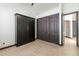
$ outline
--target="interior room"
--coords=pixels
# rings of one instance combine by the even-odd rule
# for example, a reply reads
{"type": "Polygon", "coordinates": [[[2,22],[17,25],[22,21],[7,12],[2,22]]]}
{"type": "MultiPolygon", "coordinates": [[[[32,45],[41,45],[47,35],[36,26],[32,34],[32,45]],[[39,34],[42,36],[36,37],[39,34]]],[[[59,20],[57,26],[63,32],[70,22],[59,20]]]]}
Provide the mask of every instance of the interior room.
{"type": "Polygon", "coordinates": [[[79,31],[78,31],[79,29],[79,14],[78,16],[79,12],[78,13],[79,9],[79,4],[77,3],[0,3],[0,56],[66,56],[79,55],[79,41],[78,37],[79,39],[79,33],[78,35],[79,31]],[[72,13],[74,14],[69,14],[72,13]]]}
{"type": "Polygon", "coordinates": [[[65,38],[64,42],[65,40],[65,45],[69,44],[67,45],[69,46],[76,46],[77,40],[77,32],[76,34],[77,30],[77,17],[76,19],[77,14],[75,13],[70,13],[72,14],[68,14],[64,15],[64,28],[63,26],[64,30],[64,40],[65,38]]]}

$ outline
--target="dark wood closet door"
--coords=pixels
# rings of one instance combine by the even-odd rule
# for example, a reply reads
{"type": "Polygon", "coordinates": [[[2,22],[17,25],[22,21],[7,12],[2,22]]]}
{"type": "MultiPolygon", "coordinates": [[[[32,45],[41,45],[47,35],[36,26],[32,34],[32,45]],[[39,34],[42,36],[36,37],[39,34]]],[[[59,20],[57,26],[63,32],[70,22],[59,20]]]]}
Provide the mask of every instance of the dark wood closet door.
{"type": "Polygon", "coordinates": [[[44,40],[49,42],[50,41],[49,38],[49,17],[45,17],[44,20],[44,40]]]}
{"type": "Polygon", "coordinates": [[[29,42],[31,40],[32,42],[35,38],[35,25],[34,21],[31,21],[30,19],[29,28],[29,40],[30,38],[29,42]]]}
{"type": "Polygon", "coordinates": [[[54,43],[59,44],[59,14],[55,14],[55,15],[50,16],[50,26],[49,24],[50,28],[50,41],[54,43]]]}
{"type": "Polygon", "coordinates": [[[43,18],[38,19],[38,38],[45,41],[49,41],[48,35],[49,37],[48,33],[49,34],[47,31],[48,23],[47,25],[48,21],[47,23],[48,19],[47,17],[43,17],[43,18]]]}
{"type": "Polygon", "coordinates": [[[42,39],[42,28],[43,30],[42,25],[42,19],[38,19],[38,27],[37,25],[38,29],[38,38],[41,39],[42,39]]]}
{"type": "Polygon", "coordinates": [[[42,40],[49,41],[48,35],[49,37],[47,30],[47,17],[43,17],[42,20],[42,28],[43,32],[42,30],[42,36],[43,36],[42,40]]]}
{"type": "Polygon", "coordinates": [[[16,17],[17,23],[17,34],[16,45],[19,46],[30,42],[33,41],[35,36],[34,35],[34,18],[32,18],[18,14],[16,14],[17,18],[16,17]]]}
{"type": "Polygon", "coordinates": [[[50,42],[54,43],[59,44],[59,14],[54,14],[56,15],[53,15],[45,17],[38,19],[38,39],[39,39],[50,42]]]}
{"type": "Polygon", "coordinates": [[[54,16],[50,16],[49,19],[49,27],[50,35],[49,33],[50,37],[49,38],[50,42],[55,42],[55,17],[54,16]]]}
{"type": "Polygon", "coordinates": [[[46,21],[47,22],[46,25],[47,23],[46,28],[47,26],[46,34],[47,32],[46,37],[48,42],[50,42],[50,23],[49,25],[50,21],[49,23],[50,19],[49,21],[49,16],[47,16],[46,21]]]}
{"type": "Polygon", "coordinates": [[[55,35],[54,33],[55,37],[55,43],[59,44],[59,14],[57,14],[53,17],[55,17],[55,33],[54,31],[55,35]]]}
{"type": "Polygon", "coordinates": [[[42,17],[40,24],[41,24],[41,29],[40,27],[41,31],[40,34],[41,32],[40,36],[41,34],[41,39],[44,40],[44,23],[43,25],[44,22],[42,17]]]}

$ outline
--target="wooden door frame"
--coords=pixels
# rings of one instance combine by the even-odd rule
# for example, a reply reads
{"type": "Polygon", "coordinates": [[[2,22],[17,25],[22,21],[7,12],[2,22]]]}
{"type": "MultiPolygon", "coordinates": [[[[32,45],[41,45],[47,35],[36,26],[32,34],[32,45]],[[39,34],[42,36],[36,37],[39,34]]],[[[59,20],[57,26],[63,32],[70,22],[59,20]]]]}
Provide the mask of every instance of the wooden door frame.
{"type": "Polygon", "coordinates": [[[63,47],[64,43],[64,37],[63,30],[64,32],[63,27],[64,23],[63,25],[64,21],[63,17],[66,15],[68,15],[76,13],[76,28],[77,26],[76,31],[76,46],[78,46],[78,11],[74,11],[76,12],[65,13],[67,14],[62,13],[61,18],[62,23],[61,21],[62,26],[61,24],[61,28],[62,36],[61,34],[62,37],[61,42],[63,47]]]}

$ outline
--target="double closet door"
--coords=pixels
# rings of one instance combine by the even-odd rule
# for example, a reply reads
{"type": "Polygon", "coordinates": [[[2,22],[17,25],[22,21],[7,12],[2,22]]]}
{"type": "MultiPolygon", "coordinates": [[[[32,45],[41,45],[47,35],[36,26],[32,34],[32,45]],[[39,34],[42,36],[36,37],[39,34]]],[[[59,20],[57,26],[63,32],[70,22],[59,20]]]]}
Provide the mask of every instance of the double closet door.
{"type": "Polygon", "coordinates": [[[50,42],[54,43],[59,44],[59,14],[55,14],[53,15],[41,18],[38,19],[38,39],[39,39],[50,42]]]}
{"type": "Polygon", "coordinates": [[[35,23],[34,18],[29,17],[18,14],[16,14],[16,18],[17,26],[17,31],[16,35],[17,35],[16,41],[16,45],[19,46],[30,42],[36,40],[34,39],[35,35],[35,32],[34,34],[35,30],[34,23],[35,23]]]}
{"type": "Polygon", "coordinates": [[[38,39],[45,40],[46,41],[50,41],[48,40],[49,38],[49,31],[48,27],[49,29],[49,24],[48,19],[49,18],[46,17],[38,19],[38,24],[37,22],[38,26],[37,25],[38,29],[38,39]]]}

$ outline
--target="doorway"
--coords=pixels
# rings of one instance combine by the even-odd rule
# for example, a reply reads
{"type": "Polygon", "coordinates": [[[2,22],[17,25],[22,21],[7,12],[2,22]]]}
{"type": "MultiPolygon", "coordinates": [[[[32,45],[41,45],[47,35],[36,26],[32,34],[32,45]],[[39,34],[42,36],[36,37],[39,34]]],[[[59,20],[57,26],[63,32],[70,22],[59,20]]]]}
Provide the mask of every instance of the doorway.
{"type": "Polygon", "coordinates": [[[78,46],[78,12],[71,12],[73,13],[68,13],[63,15],[63,44],[66,46],[71,46],[69,47],[74,46],[78,46]]]}

